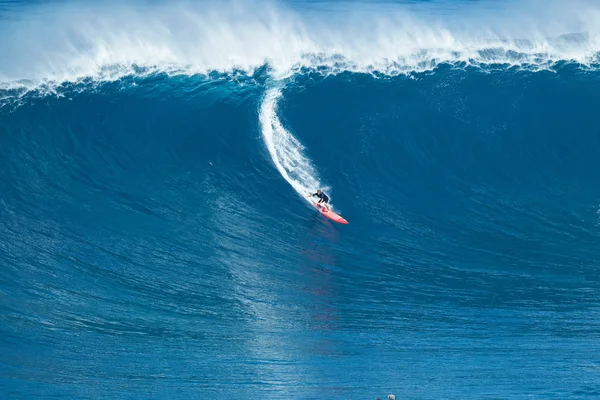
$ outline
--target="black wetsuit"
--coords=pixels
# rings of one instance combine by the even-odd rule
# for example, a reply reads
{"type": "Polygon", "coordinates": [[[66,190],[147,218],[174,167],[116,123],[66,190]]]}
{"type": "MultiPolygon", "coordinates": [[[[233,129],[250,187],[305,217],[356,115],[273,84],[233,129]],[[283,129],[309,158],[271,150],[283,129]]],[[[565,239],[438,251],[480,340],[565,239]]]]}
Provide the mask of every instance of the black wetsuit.
{"type": "Polygon", "coordinates": [[[328,203],[329,201],[329,197],[323,192],[319,193],[321,194],[317,193],[312,194],[313,197],[316,196],[320,198],[320,201],[317,203],[328,203]]]}

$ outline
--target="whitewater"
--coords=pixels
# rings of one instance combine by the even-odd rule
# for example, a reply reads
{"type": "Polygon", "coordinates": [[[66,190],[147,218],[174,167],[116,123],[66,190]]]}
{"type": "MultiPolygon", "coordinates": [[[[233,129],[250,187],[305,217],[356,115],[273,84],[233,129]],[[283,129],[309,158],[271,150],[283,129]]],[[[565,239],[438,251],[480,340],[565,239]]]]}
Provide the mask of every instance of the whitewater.
{"type": "Polygon", "coordinates": [[[474,5],[460,2],[391,3],[383,4],[328,2],[307,3],[297,2],[292,3],[214,2],[207,1],[196,3],[154,3],[150,6],[132,3],[77,3],[43,4],[5,11],[0,33],[6,38],[1,44],[0,78],[4,88],[32,88],[78,81],[82,79],[113,80],[126,75],[158,72],[192,74],[238,71],[248,75],[267,64],[274,77],[283,78],[306,67],[330,73],[346,71],[391,74],[430,70],[441,63],[474,65],[495,64],[549,68],[558,61],[569,61],[588,66],[597,64],[600,33],[597,28],[600,11],[593,1],[575,1],[568,4],[559,1],[481,2],[474,5]]]}
{"type": "Polygon", "coordinates": [[[600,394],[598,370],[600,223],[600,131],[596,115],[600,105],[600,5],[589,0],[376,1],[159,1],[95,2],[0,0],[0,397],[14,399],[43,398],[378,399],[393,393],[400,399],[590,399],[600,394]],[[316,211],[306,196],[320,187],[330,196],[334,210],[352,222],[348,225],[333,224],[316,211]]]}

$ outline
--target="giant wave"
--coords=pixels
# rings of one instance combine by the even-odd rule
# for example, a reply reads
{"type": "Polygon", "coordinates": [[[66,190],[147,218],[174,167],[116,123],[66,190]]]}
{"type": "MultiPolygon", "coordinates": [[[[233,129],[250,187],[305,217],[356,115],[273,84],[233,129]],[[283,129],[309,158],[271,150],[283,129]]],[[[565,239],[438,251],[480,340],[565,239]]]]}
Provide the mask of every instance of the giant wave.
{"type": "Polygon", "coordinates": [[[151,397],[168,398],[377,398],[393,391],[400,398],[597,398],[598,266],[599,143],[596,112],[599,107],[597,5],[592,2],[508,2],[416,2],[368,4],[328,2],[250,3],[42,4],[1,7],[0,45],[0,127],[0,349],[0,394],[13,398],[68,396],[75,398],[151,397]],[[327,189],[335,208],[352,223],[342,228],[324,219],[302,198],[318,187],[327,189]]]}

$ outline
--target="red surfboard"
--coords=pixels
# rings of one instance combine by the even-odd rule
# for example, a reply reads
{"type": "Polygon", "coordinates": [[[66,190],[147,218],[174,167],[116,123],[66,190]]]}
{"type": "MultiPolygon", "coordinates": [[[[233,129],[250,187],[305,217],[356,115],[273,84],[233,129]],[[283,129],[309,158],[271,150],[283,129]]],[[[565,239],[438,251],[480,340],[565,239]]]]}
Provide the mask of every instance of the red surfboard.
{"type": "Polygon", "coordinates": [[[333,211],[321,206],[315,202],[313,202],[313,205],[318,209],[321,214],[330,219],[338,223],[343,224],[348,224],[348,221],[333,211]]]}

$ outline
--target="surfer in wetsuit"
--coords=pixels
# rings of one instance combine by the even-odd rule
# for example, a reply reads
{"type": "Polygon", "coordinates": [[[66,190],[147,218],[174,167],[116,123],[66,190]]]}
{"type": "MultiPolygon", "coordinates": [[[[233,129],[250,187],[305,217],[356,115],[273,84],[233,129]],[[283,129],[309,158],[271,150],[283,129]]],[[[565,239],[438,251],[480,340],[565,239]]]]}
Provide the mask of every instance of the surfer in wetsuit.
{"type": "Polygon", "coordinates": [[[319,189],[318,189],[316,193],[312,194],[310,194],[306,197],[319,197],[320,200],[316,203],[322,206],[323,206],[328,209],[329,211],[330,207],[328,203],[329,201],[329,197],[323,192],[319,189]]]}

